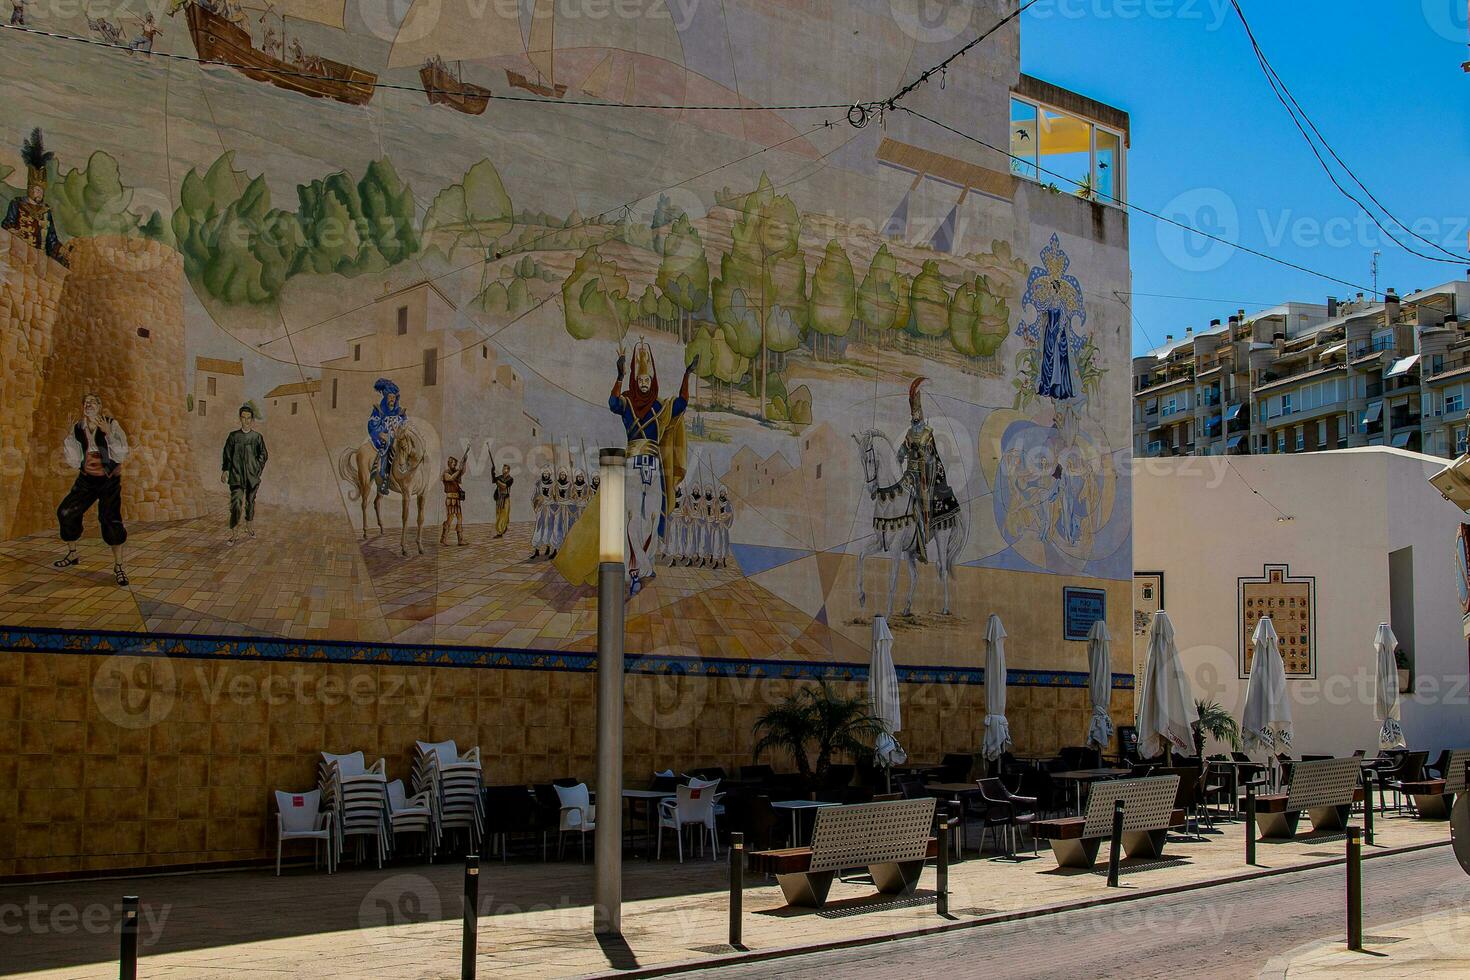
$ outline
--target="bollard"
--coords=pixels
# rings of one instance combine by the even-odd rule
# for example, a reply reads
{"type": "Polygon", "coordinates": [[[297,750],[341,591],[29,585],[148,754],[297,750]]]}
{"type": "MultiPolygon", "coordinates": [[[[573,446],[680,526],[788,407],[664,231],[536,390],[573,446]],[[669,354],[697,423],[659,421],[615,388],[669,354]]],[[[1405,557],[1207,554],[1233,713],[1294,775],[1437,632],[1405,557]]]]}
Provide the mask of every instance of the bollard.
{"type": "Polygon", "coordinates": [[[742,948],[742,923],[743,883],[745,856],[744,833],[734,832],[731,836],[729,851],[730,873],[729,934],[729,945],[736,948],[742,948]]]}
{"type": "Polygon", "coordinates": [[[1347,831],[1347,852],[1346,875],[1347,905],[1347,939],[1349,951],[1362,951],[1362,906],[1361,865],[1362,849],[1361,828],[1349,827],[1347,831]]]}
{"type": "Polygon", "coordinates": [[[949,915],[949,889],[948,884],[950,836],[951,830],[947,814],[941,814],[938,827],[938,846],[936,870],[936,910],[938,915],[945,916],[949,915]]]}
{"type": "Polygon", "coordinates": [[[123,900],[123,916],[121,926],[119,973],[120,980],[137,980],[137,960],[139,901],[138,896],[125,896],[123,900]]]}
{"type": "Polygon", "coordinates": [[[1246,782],[1245,820],[1246,846],[1246,864],[1252,866],[1256,865],[1256,807],[1255,792],[1256,782],[1246,782]]]}
{"type": "Polygon", "coordinates": [[[956,851],[953,864],[964,863],[964,815],[963,802],[956,801],[951,804],[951,811],[948,817],[952,830],[956,847],[956,851]]]}
{"type": "Polygon", "coordinates": [[[479,875],[479,857],[471,853],[466,859],[464,876],[463,899],[462,963],[461,972],[462,980],[474,980],[476,973],[478,895],[479,875]]]}
{"type": "Polygon", "coordinates": [[[1125,805],[1122,800],[1116,800],[1114,808],[1107,883],[1108,887],[1119,887],[1119,880],[1125,805]]]}
{"type": "Polygon", "coordinates": [[[1364,781],[1364,834],[1367,845],[1374,845],[1374,813],[1373,790],[1374,779],[1372,774],[1365,772],[1364,781]]]}

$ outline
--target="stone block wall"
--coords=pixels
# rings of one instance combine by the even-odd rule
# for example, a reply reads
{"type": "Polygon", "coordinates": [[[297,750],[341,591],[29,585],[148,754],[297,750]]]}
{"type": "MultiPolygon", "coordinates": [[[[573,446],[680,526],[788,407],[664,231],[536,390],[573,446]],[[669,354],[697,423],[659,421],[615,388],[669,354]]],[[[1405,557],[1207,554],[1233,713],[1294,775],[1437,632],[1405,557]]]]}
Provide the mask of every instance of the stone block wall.
{"type": "MultiPolygon", "coordinates": [[[[313,788],[319,751],[356,751],[386,758],[390,778],[409,778],[414,739],[448,739],[482,748],[487,784],[525,784],[570,775],[592,782],[595,775],[595,675],[567,671],[152,657],[46,652],[0,654],[0,877],[260,860],[270,857],[271,791],[313,788]]],[[[716,677],[634,674],[627,677],[625,784],[641,786],[656,769],[749,764],[754,719],[803,682],[716,677]]],[[[977,750],[983,729],[985,693],[983,686],[903,684],[905,720],[901,739],[915,762],[937,761],[944,752],[977,750]]],[[[1084,739],[1087,716],[1085,687],[1033,688],[1011,688],[1009,719],[1019,754],[1046,754],[1084,739]]],[[[1123,725],[1132,714],[1131,691],[1114,692],[1114,719],[1123,725]]],[[[785,771],[791,762],[779,757],[768,761],[785,771]]]]}

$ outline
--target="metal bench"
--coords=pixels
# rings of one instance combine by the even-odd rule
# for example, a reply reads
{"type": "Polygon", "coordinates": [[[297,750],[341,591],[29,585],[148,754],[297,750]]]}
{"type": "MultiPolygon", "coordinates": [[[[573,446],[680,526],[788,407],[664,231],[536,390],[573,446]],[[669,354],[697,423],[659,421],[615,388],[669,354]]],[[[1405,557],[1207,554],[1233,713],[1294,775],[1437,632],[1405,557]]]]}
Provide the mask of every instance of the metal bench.
{"type": "Polygon", "coordinates": [[[1185,824],[1185,811],[1175,809],[1179,775],[1096,782],[1091,789],[1085,815],[1037,822],[1032,827],[1037,838],[1048,840],[1060,867],[1091,868],[1095,863],[1101,843],[1112,836],[1114,808],[1116,801],[1124,802],[1123,847],[1128,858],[1161,856],[1169,828],[1185,824]]]}
{"type": "Polygon", "coordinates": [[[775,875],[789,905],[819,908],[825,903],[833,878],[841,870],[866,867],[881,894],[908,895],[916,888],[926,860],[937,856],[937,840],[931,836],[936,800],[928,798],[827,807],[817,812],[810,846],[750,853],[749,866],[753,872],[775,875]]]}
{"type": "Polygon", "coordinates": [[[1268,839],[1289,839],[1295,837],[1301,813],[1308,812],[1315,831],[1336,831],[1345,829],[1352,803],[1362,800],[1360,781],[1361,765],[1355,757],[1293,762],[1290,782],[1287,792],[1256,797],[1257,825],[1262,837],[1268,839]]]}
{"type": "Polygon", "coordinates": [[[1447,764],[1444,778],[1413,781],[1402,783],[1402,791],[1413,798],[1415,810],[1421,819],[1448,819],[1456,795],[1465,793],[1467,789],[1466,776],[1466,765],[1470,763],[1470,749],[1459,749],[1451,751],[1447,764]]]}

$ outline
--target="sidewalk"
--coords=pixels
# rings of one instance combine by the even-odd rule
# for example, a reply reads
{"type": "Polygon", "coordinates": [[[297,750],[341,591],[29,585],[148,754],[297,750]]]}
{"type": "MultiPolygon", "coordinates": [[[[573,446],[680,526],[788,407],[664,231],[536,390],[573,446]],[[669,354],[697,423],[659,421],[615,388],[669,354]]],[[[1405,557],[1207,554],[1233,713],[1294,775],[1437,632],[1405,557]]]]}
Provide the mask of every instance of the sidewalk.
{"type": "Polygon", "coordinates": [[[1387,978],[1438,976],[1470,976],[1470,881],[1460,893],[1460,907],[1433,912],[1434,899],[1426,903],[1432,907],[1421,916],[1365,930],[1363,952],[1354,952],[1347,950],[1345,934],[1317,942],[1284,957],[1280,963],[1273,962],[1260,976],[1272,980],[1331,977],[1348,975],[1387,978]]]}
{"type": "MultiPolygon", "coordinates": [[[[968,858],[951,869],[950,919],[935,915],[933,870],[926,872],[917,896],[903,901],[878,900],[870,883],[835,883],[828,906],[821,911],[787,909],[774,882],[754,877],[744,893],[744,954],[728,948],[728,893],[725,863],[693,858],[683,864],[625,859],[624,942],[602,946],[590,931],[591,862],[487,862],[481,877],[478,968],[481,976],[567,977],[652,969],[825,944],[858,944],[903,934],[1115,901],[1330,863],[1345,853],[1341,835],[1310,836],[1288,843],[1260,843],[1257,868],[1245,866],[1242,824],[1223,823],[1201,841],[1172,837],[1161,861],[1124,863],[1121,888],[1107,888],[1104,863],[1095,872],[1059,870],[1047,850],[1018,861],[968,858]]],[[[441,864],[323,874],[296,870],[279,879],[260,871],[0,887],[0,911],[21,907],[26,930],[0,938],[7,973],[50,980],[115,977],[117,940],[107,915],[125,893],[142,896],[141,972],[156,978],[231,976],[319,977],[458,977],[462,868],[441,864]],[[99,928],[84,927],[89,914],[98,916],[99,928]]],[[[1449,842],[1448,824],[1380,817],[1374,855],[1449,842]]]]}

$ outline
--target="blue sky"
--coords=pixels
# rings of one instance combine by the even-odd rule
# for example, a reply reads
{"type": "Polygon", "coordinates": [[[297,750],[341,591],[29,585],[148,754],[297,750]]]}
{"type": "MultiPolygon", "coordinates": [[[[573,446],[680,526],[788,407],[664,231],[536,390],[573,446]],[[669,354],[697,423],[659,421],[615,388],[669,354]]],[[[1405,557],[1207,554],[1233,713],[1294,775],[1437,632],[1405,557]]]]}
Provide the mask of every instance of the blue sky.
{"type": "MultiPolygon", "coordinates": [[[[1022,19],[1022,70],[1128,111],[1133,122],[1128,184],[1132,203],[1219,231],[1235,241],[1368,288],[1372,251],[1381,249],[1379,284],[1404,292],[1465,276],[1467,266],[1426,262],[1390,244],[1331,184],[1268,86],[1228,0],[1041,0],[1022,19]]],[[[1465,0],[1241,0],[1258,40],[1293,93],[1340,156],[1395,215],[1447,247],[1465,254],[1470,217],[1466,178],[1470,154],[1466,108],[1470,101],[1465,0]]],[[[1243,307],[1250,311],[1290,299],[1317,302],[1358,291],[1175,231],[1137,213],[1131,222],[1136,352],[1243,307]],[[1209,302],[1138,295],[1147,293],[1206,298],[1209,302]]]]}

